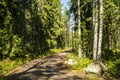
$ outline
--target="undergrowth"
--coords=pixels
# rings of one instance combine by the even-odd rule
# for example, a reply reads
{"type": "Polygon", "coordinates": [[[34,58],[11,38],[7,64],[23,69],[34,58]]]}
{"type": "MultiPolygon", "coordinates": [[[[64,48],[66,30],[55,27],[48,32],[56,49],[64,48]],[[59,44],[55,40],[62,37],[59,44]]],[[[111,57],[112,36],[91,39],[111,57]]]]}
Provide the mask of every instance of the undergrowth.
{"type": "Polygon", "coordinates": [[[102,58],[107,62],[108,70],[107,75],[105,77],[106,79],[111,80],[116,80],[120,79],[120,49],[113,49],[109,50],[105,49],[103,55],[102,53],[102,58]]]}
{"type": "Polygon", "coordinates": [[[105,75],[105,78],[110,79],[120,79],[120,58],[113,61],[114,60],[111,60],[107,61],[108,67],[108,72],[106,77],[105,75]]]}
{"type": "Polygon", "coordinates": [[[84,71],[84,68],[86,68],[88,64],[92,62],[93,61],[88,58],[79,58],[77,54],[75,53],[77,52],[73,52],[70,54],[69,55],[66,59],[66,60],[73,59],[78,62],[76,63],[78,64],[75,64],[71,65],[71,70],[82,71],[84,71]]]}

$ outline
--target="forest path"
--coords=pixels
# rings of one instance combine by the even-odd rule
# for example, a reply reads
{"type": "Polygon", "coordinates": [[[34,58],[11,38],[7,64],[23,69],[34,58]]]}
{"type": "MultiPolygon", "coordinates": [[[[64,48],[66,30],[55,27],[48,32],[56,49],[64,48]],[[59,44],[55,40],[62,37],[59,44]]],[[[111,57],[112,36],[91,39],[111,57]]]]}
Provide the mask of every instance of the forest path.
{"type": "Polygon", "coordinates": [[[61,53],[55,54],[51,56],[46,57],[41,59],[36,59],[29,62],[15,69],[8,74],[9,75],[11,76],[6,80],[82,80],[78,75],[78,73],[72,72],[68,69],[67,65],[64,64],[64,60],[67,55],[69,54],[70,50],[62,52],[61,53]]]}

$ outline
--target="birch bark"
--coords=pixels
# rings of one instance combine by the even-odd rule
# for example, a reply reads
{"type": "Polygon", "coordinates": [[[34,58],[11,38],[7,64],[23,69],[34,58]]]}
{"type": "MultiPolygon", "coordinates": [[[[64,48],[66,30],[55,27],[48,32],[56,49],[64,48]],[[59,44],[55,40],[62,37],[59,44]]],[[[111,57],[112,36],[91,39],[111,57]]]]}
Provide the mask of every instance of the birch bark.
{"type": "Polygon", "coordinates": [[[97,58],[97,53],[98,39],[98,6],[97,2],[99,2],[97,0],[93,0],[93,24],[94,32],[94,36],[93,49],[93,59],[96,60],[97,58]]]}
{"type": "Polygon", "coordinates": [[[81,23],[80,10],[80,0],[78,0],[77,4],[78,2],[78,39],[79,37],[78,44],[78,55],[80,59],[82,57],[81,44],[81,28],[80,21],[81,23]]]}
{"type": "Polygon", "coordinates": [[[102,44],[102,40],[103,28],[103,0],[100,0],[100,11],[99,12],[100,20],[99,33],[98,48],[98,52],[97,59],[99,60],[101,57],[101,52],[102,44]]]}

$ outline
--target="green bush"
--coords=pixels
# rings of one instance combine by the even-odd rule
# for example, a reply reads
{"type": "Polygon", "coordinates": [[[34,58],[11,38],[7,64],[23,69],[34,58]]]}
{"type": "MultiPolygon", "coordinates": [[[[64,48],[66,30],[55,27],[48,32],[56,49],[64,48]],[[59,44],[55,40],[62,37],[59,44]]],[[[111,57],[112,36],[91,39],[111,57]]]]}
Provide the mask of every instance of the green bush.
{"type": "Polygon", "coordinates": [[[104,50],[104,53],[102,54],[102,58],[107,61],[108,67],[108,73],[107,78],[118,78],[119,75],[120,77],[120,49],[115,49],[107,50],[108,49],[104,50]]]}
{"type": "Polygon", "coordinates": [[[108,65],[109,73],[111,76],[116,77],[120,76],[120,59],[116,59],[115,61],[108,61],[108,65]]]}

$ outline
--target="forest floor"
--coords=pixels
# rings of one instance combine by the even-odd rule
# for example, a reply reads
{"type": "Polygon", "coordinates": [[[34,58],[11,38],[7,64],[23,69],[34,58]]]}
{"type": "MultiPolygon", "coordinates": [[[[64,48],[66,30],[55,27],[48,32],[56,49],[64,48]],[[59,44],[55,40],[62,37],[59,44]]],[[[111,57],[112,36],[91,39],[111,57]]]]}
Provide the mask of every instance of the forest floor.
{"type": "MultiPolygon", "coordinates": [[[[64,64],[66,56],[69,54],[69,51],[65,51],[57,54],[54,54],[54,55],[43,58],[33,60],[27,63],[22,65],[15,69],[11,71],[6,75],[9,78],[6,80],[92,80],[88,78],[85,74],[86,73],[78,72],[73,72],[69,69],[68,65],[64,64]]],[[[94,80],[96,80],[95,78],[94,80]]],[[[99,80],[101,80],[100,78],[99,80]]]]}

